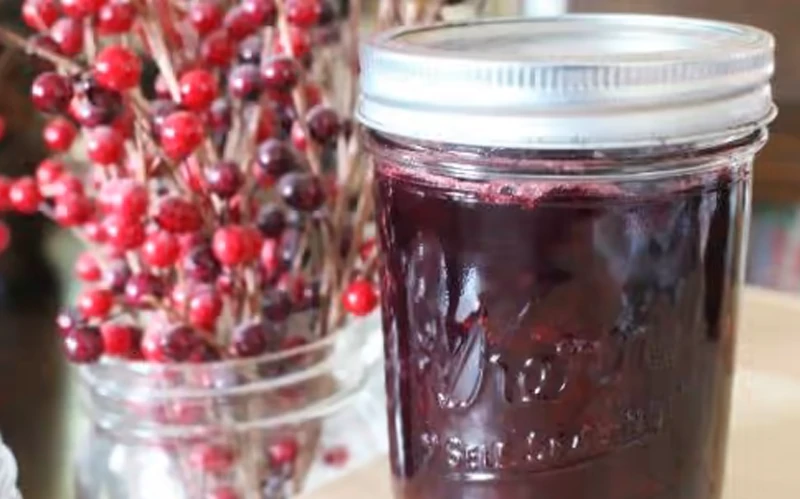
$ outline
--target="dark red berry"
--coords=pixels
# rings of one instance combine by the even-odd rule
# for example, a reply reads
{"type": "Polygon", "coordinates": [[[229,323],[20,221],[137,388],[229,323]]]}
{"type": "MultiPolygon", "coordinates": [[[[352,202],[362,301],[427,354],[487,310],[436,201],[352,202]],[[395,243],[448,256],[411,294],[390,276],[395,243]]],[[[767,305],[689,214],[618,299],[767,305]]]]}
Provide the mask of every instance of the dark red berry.
{"type": "Polygon", "coordinates": [[[293,464],[297,457],[299,452],[299,447],[297,441],[293,438],[287,438],[274,443],[268,448],[268,453],[271,465],[276,467],[293,464]]]}
{"type": "Polygon", "coordinates": [[[192,449],[190,457],[190,463],[195,467],[207,473],[218,474],[229,470],[233,465],[236,458],[236,454],[233,449],[225,445],[199,444],[192,449]]]}
{"type": "Polygon", "coordinates": [[[263,49],[263,43],[261,35],[256,34],[248,37],[238,44],[238,61],[243,64],[252,64],[257,66],[259,65],[263,49]]]}
{"type": "Polygon", "coordinates": [[[270,290],[263,296],[261,304],[261,311],[264,318],[269,321],[274,322],[283,322],[288,318],[292,311],[292,304],[291,299],[287,293],[281,290],[270,290]]]}
{"type": "Polygon", "coordinates": [[[277,114],[271,106],[262,106],[261,112],[256,134],[256,140],[260,142],[276,136],[280,125],[277,114]]]}
{"type": "Polygon", "coordinates": [[[12,206],[16,211],[27,214],[36,213],[43,199],[36,181],[31,177],[22,177],[17,180],[10,186],[9,195],[9,200],[12,206]]]}
{"type": "Polygon", "coordinates": [[[309,28],[315,25],[319,20],[322,10],[322,6],[320,0],[287,0],[286,7],[287,18],[292,24],[302,28],[309,28]]]}
{"type": "Polygon", "coordinates": [[[103,353],[103,340],[97,327],[82,326],[73,329],[66,333],[63,340],[65,353],[67,357],[71,362],[78,363],[89,363],[97,361],[103,353]]]}
{"type": "Polygon", "coordinates": [[[235,53],[235,43],[224,29],[220,29],[208,35],[203,41],[201,45],[201,58],[204,63],[213,67],[225,67],[229,64],[235,53]]]}
{"type": "Polygon", "coordinates": [[[104,228],[108,243],[114,248],[120,251],[125,251],[138,248],[145,241],[145,230],[141,222],[125,218],[115,213],[106,217],[103,222],[104,228]]]}
{"type": "Polygon", "coordinates": [[[277,139],[268,139],[260,144],[257,151],[257,163],[264,174],[268,175],[277,180],[282,176],[287,173],[297,169],[300,165],[299,159],[289,144],[277,139]]]}
{"type": "Polygon", "coordinates": [[[55,204],[53,208],[53,216],[56,222],[62,226],[67,227],[74,227],[82,224],[90,220],[93,214],[94,208],[90,199],[83,195],[71,193],[56,198],[55,204]]]}
{"type": "Polygon", "coordinates": [[[200,341],[199,337],[191,327],[184,325],[176,325],[164,332],[160,342],[163,353],[166,358],[172,361],[181,362],[188,360],[193,351],[200,341]]]}
{"type": "Polygon", "coordinates": [[[91,289],[83,291],[77,301],[77,308],[81,315],[86,318],[102,319],[108,315],[112,308],[114,303],[113,292],[103,289],[91,289]]]}
{"type": "Polygon", "coordinates": [[[300,73],[300,69],[294,59],[288,56],[273,56],[263,63],[262,70],[262,81],[267,88],[283,92],[291,90],[298,82],[300,73]]]}
{"type": "Polygon", "coordinates": [[[94,256],[90,252],[85,252],[80,255],[75,264],[75,273],[80,280],[87,282],[97,282],[101,280],[102,276],[102,271],[94,256]]]}
{"type": "Polygon", "coordinates": [[[189,155],[201,144],[204,139],[204,128],[201,119],[194,113],[186,111],[178,111],[171,114],[164,119],[161,127],[160,142],[165,154],[172,159],[177,160],[182,159],[189,155]]]}
{"type": "Polygon", "coordinates": [[[131,271],[127,262],[123,259],[118,259],[110,262],[104,271],[104,275],[103,280],[106,286],[114,292],[118,294],[124,292],[127,283],[131,276],[131,271]]]}
{"type": "Polygon", "coordinates": [[[67,120],[63,118],[55,118],[46,125],[43,131],[43,138],[46,145],[49,149],[58,152],[64,152],[70,149],[77,134],[76,128],[67,120]]]}
{"type": "Polygon", "coordinates": [[[62,10],[63,10],[66,15],[76,19],[81,19],[88,16],[94,15],[100,8],[104,4],[106,0],[60,0],[62,10]]]}
{"type": "Polygon", "coordinates": [[[148,265],[158,268],[164,268],[172,266],[178,259],[180,252],[180,248],[177,239],[174,235],[164,231],[157,231],[148,235],[141,249],[141,253],[143,258],[148,265]]]}
{"type": "Polygon", "coordinates": [[[202,290],[189,299],[188,308],[188,315],[189,321],[193,326],[203,329],[212,329],[222,311],[223,305],[222,301],[218,295],[212,290],[202,290]]]}
{"type": "Polygon", "coordinates": [[[34,81],[31,88],[32,101],[37,108],[41,111],[51,113],[63,112],[68,106],[73,93],[71,84],[68,78],[54,72],[46,72],[39,75],[34,81]]]}
{"type": "Polygon", "coordinates": [[[100,326],[100,331],[103,341],[105,355],[127,358],[133,358],[137,356],[143,334],[141,329],[133,325],[121,323],[109,322],[100,326]]]}
{"type": "Polygon", "coordinates": [[[277,9],[274,0],[242,0],[241,7],[244,11],[250,14],[259,25],[273,25],[276,19],[277,9]]]}
{"type": "Polygon", "coordinates": [[[309,111],[307,118],[307,125],[309,133],[314,140],[321,144],[328,144],[335,141],[341,129],[338,115],[333,109],[319,104],[309,111]]]}
{"type": "Polygon", "coordinates": [[[140,59],[134,52],[127,48],[119,45],[112,45],[105,48],[96,56],[93,66],[93,76],[100,85],[106,88],[120,92],[125,91],[138,85],[141,77],[142,68],[140,59]]]}
{"type": "Polygon", "coordinates": [[[344,308],[350,313],[356,316],[365,316],[372,312],[377,307],[378,301],[378,296],[373,284],[367,280],[359,278],[350,283],[346,289],[342,298],[344,308]]]}
{"type": "Polygon", "coordinates": [[[136,221],[142,219],[147,212],[149,201],[149,194],[147,189],[143,184],[131,179],[121,179],[106,182],[103,186],[98,197],[102,209],[109,213],[114,213],[127,220],[136,221]]]}
{"type": "Polygon", "coordinates": [[[187,16],[188,20],[195,29],[199,35],[203,36],[219,28],[222,24],[224,12],[216,1],[208,0],[201,0],[190,5],[187,16]]]}
{"type": "Polygon", "coordinates": [[[217,97],[218,93],[218,85],[215,76],[209,71],[202,69],[197,69],[186,72],[182,75],[179,81],[181,104],[186,108],[194,110],[203,110],[208,108],[217,97]]]}
{"type": "Polygon", "coordinates": [[[205,170],[206,182],[209,190],[221,198],[228,199],[234,196],[239,190],[243,184],[243,177],[240,168],[236,163],[230,162],[221,162],[205,170]]]}
{"type": "Polygon", "coordinates": [[[40,190],[50,188],[64,173],[66,168],[64,164],[60,161],[48,158],[42,161],[37,167],[35,177],[40,190]]]}
{"type": "Polygon", "coordinates": [[[252,13],[246,10],[241,6],[236,6],[228,10],[223,21],[223,25],[229,36],[234,42],[238,42],[250,35],[256,32],[259,27],[259,19],[252,13]]]}
{"type": "Polygon", "coordinates": [[[232,339],[232,351],[231,353],[239,357],[253,357],[265,353],[267,346],[267,337],[268,331],[264,324],[260,322],[253,322],[238,326],[234,331],[232,339]]]}
{"type": "Polygon", "coordinates": [[[324,188],[318,177],[312,174],[303,172],[293,172],[283,176],[278,186],[279,192],[282,198],[287,205],[295,209],[306,212],[314,211],[320,208],[324,202],[325,196],[324,188]]]}
{"type": "Polygon", "coordinates": [[[164,283],[160,278],[154,275],[146,273],[133,274],[128,278],[124,288],[125,300],[128,305],[135,307],[144,308],[154,305],[156,301],[164,296],[164,283]]]}
{"type": "Polygon", "coordinates": [[[185,233],[196,232],[202,227],[203,221],[200,211],[196,205],[190,201],[177,196],[168,196],[160,200],[156,209],[155,220],[158,225],[163,229],[169,232],[176,233],[185,233]]]}
{"type": "Polygon", "coordinates": [[[82,52],[84,44],[84,33],[81,21],[70,18],[62,18],[55,23],[50,30],[50,37],[57,45],[61,54],[71,57],[78,55],[82,52]]]}
{"type": "Polygon", "coordinates": [[[217,362],[221,359],[220,353],[216,347],[204,341],[200,341],[198,345],[193,349],[187,360],[188,362],[197,363],[217,362]]]}
{"type": "Polygon", "coordinates": [[[60,15],[59,9],[56,0],[25,0],[21,9],[23,21],[32,29],[38,31],[44,31],[51,27],[58,19],[60,15]]]}
{"type": "Polygon", "coordinates": [[[256,225],[261,233],[266,238],[276,238],[281,235],[286,226],[286,219],[283,211],[276,203],[266,203],[260,207],[259,211],[256,218],[256,225]]]}
{"type": "Polygon", "coordinates": [[[218,261],[227,266],[234,266],[244,263],[251,256],[250,250],[244,229],[240,226],[236,225],[229,225],[217,229],[214,235],[212,243],[212,248],[214,255],[218,261]]]}
{"type": "Polygon", "coordinates": [[[227,131],[231,124],[231,107],[229,101],[224,98],[217,98],[212,104],[207,114],[207,119],[208,125],[216,131],[227,131]]]}
{"type": "Polygon", "coordinates": [[[201,245],[193,249],[183,257],[183,268],[187,275],[193,279],[202,282],[212,282],[216,279],[220,272],[220,265],[214,256],[210,246],[206,245],[201,245]]]}
{"type": "Polygon", "coordinates": [[[100,126],[91,130],[88,135],[87,142],[87,154],[90,160],[96,164],[103,166],[108,166],[121,163],[125,153],[125,139],[118,131],[109,126],[100,126]]]}
{"type": "Polygon", "coordinates": [[[231,96],[237,99],[246,100],[251,100],[257,98],[261,90],[260,86],[261,82],[261,75],[257,66],[253,64],[241,64],[234,67],[228,77],[228,91],[231,96]]]}
{"type": "Polygon", "coordinates": [[[110,0],[100,8],[97,14],[95,22],[99,34],[108,36],[128,33],[131,29],[135,20],[136,15],[136,11],[130,0],[110,0]]]}

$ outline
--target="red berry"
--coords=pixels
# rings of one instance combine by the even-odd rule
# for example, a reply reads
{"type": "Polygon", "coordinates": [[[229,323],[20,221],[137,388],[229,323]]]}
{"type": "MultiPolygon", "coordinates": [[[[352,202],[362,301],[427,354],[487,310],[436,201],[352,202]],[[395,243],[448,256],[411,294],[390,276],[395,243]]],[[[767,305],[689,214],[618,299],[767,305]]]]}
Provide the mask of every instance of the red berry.
{"type": "Polygon", "coordinates": [[[279,119],[272,107],[262,106],[256,133],[256,140],[260,142],[279,135],[278,131],[280,127],[279,119]]]}
{"type": "Polygon", "coordinates": [[[85,252],[80,255],[75,264],[75,273],[80,280],[87,282],[98,282],[102,277],[102,273],[101,269],[93,255],[87,252],[85,252]]]}
{"type": "Polygon", "coordinates": [[[298,82],[300,74],[300,69],[294,59],[288,56],[273,56],[265,62],[262,68],[262,79],[264,84],[267,88],[283,92],[287,92],[293,88],[298,82]]]}
{"type": "Polygon", "coordinates": [[[235,462],[236,456],[234,450],[227,446],[223,445],[215,445],[199,444],[191,450],[190,461],[193,466],[203,471],[214,474],[222,473],[230,469],[235,462]]]}
{"type": "Polygon", "coordinates": [[[9,200],[14,209],[22,213],[29,214],[36,213],[43,198],[35,181],[32,177],[22,177],[14,182],[11,186],[9,192],[9,200]]]}
{"type": "Polygon", "coordinates": [[[216,260],[210,247],[206,245],[201,245],[193,249],[183,257],[182,267],[185,272],[191,278],[201,282],[213,282],[219,274],[220,270],[219,262],[216,260]]]}
{"type": "Polygon", "coordinates": [[[286,7],[287,19],[292,24],[302,28],[308,28],[314,26],[319,20],[322,10],[322,6],[320,0],[287,0],[286,7]]]}
{"type": "Polygon", "coordinates": [[[292,125],[291,130],[291,139],[292,143],[297,150],[301,151],[305,151],[308,145],[308,141],[305,132],[299,122],[295,121],[292,125]]]}
{"type": "Polygon", "coordinates": [[[45,159],[37,166],[36,173],[36,180],[40,189],[50,188],[62,175],[65,171],[65,165],[60,161],[52,159],[45,159]]]}
{"type": "Polygon", "coordinates": [[[10,243],[11,239],[11,234],[9,229],[7,225],[0,221],[0,253],[4,252],[8,247],[10,243]]]}
{"type": "Polygon", "coordinates": [[[56,222],[65,227],[73,227],[81,225],[89,220],[93,213],[93,206],[91,201],[83,195],[71,193],[57,198],[53,209],[53,215],[56,222]]]}
{"type": "Polygon", "coordinates": [[[201,45],[201,59],[206,64],[215,67],[226,67],[234,55],[235,51],[235,44],[226,31],[221,29],[208,35],[203,41],[201,45]]]}
{"type": "Polygon", "coordinates": [[[109,322],[100,326],[100,331],[103,341],[105,354],[115,356],[126,358],[131,358],[137,356],[142,337],[142,332],[140,328],[127,324],[109,322]]]}
{"type": "Polygon", "coordinates": [[[132,250],[141,246],[145,239],[145,233],[144,226],[139,222],[127,219],[117,214],[112,214],[105,218],[103,223],[108,243],[114,248],[120,251],[132,250]]]}
{"type": "Polygon", "coordinates": [[[276,19],[277,9],[274,0],[242,0],[241,4],[241,8],[252,16],[257,24],[264,25],[273,25],[276,19]]]}
{"type": "Polygon", "coordinates": [[[10,191],[13,181],[7,177],[3,176],[0,176],[0,210],[7,210],[12,208],[10,197],[10,191]]]}
{"type": "Polygon", "coordinates": [[[69,361],[76,363],[89,363],[97,361],[103,353],[103,344],[102,337],[96,327],[75,327],[64,335],[64,350],[69,361]]]}
{"type": "Polygon", "coordinates": [[[282,36],[277,36],[275,49],[275,53],[288,55],[301,59],[309,53],[311,48],[311,42],[307,31],[295,26],[290,26],[289,35],[290,50],[288,52],[284,45],[282,36]]]}
{"type": "Polygon", "coordinates": [[[223,265],[234,266],[245,262],[251,255],[249,244],[245,232],[241,226],[232,225],[220,228],[216,231],[213,238],[212,247],[214,255],[223,265]]]}
{"type": "Polygon", "coordinates": [[[155,218],[156,223],[163,229],[169,232],[176,233],[185,233],[196,232],[202,228],[203,222],[201,214],[197,206],[192,202],[176,196],[170,196],[160,200],[156,211],[155,218]]]}
{"type": "Polygon", "coordinates": [[[281,466],[289,464],[293,464],[297,457],[299,452],[299,447],[297,441],[292,438],[286,438],[286,439],[276,442],[269,447],[268,452],[271,466],[281,466]]]}
{"type": "Polygon", "coordinates": [[[91,289],[83,292],[79,297],[77,303],[77,308],[81,315],[86,318],[102,318],[106,317],[113,307],[114,301],[114,297],[111,291],[103,289],[91,289]]]}
{"type": "Polygon", "coordinates": [[[198,293],[191,297],[188,304],[188,315],[189,321],[193,326],[203,329],[212,329],[222,311],[223,304],[219,296],[214,292],[210,290],[206,290],[198,293]]]}
{"type": "Polygon", "coordinates": [[[278,243],[276,239],[265,239],[262,243],[259,259],[262,267],[268,276],[275,275],[280,268],[280,254],[278,250],[278,243]]]}
{"type": "Polygon", "coordinates": [[[107,236],[105,229],[100,221],[96,220],[90,220],[84,224],[82,228],[85,236],[89,241],[96,243],[105,243],[107,240],[107,236]]]}
{"type": "Polygon", "coordinates": [[[218,93],[218,85],[215,76],[209,71],[202,69],[197,69],[186,72],[182,75],[179,82],[181,100],[181,104],[188,109],[197,110],[207,109],[216,98],[218,93]]]}
{"type": "Polygon", "coordinates": [[[61,0],[61,5],[62,9],[66,15],[78,19],[95,14],[107,0],[61,0]]]}
{"type": "Polygon", "coordinates": [[[127,280],[124,287],[125,300],[128,305],[135,307],[144,308],[153,305],[157,299],[161,298],[164,294],[164,286],[163,281],[154,275],[146,273],[140,273],[130,276],[127,280]]]}
{"type": "Polygon", "coordinates": [[[163,351],[159,335],[153,334],[147,334],[143,336],[141,343],[141,351],[145,360],[152,362],[164,362],[166,358],[163,351]]]}
{"type": "Polygon", "coordinates": [[[199,35],[203,36],[217,29],[222,25],[223,15],[223,11],[215,1],[203,0],[192,4],[189,9],[187,18],[199,35]]]}
{"type": "Polygon", "coordinates": [[[133,25],[136,15],[136,11],[132,3],[128,0],[110,0],[99,11],[95,20],[98,32],[102,35],[115,35],[124,34],[130,31],[133,25]]]}
{"type": "Polygon", "coordinates": [[[59,176],[56,181],[51,184],[49,189],[52,196],[56,198],[68,195],[69,194],[84,194],[84,190],[83,183],[73,174],[66,172],[59,176]]]}
{"type": "Polygon", "coordinates": [[[324,451],[323,456],[323,461],[326,465],[339,468],[343,467],[347,462],[349,458],[349,452],[347,448],[343,446],[337,446],[324,451]]]}
{"type": "Polygon", "coordinates": [[[72,85],[68,78],[54,72],[46,72],[40,74],[34,81],[31,88],[32,101],[37,108],[41,111],[51,113],[63,112],[69,104],[73,94],[72,85]]]}
{"type": "Polygon", "coordinates": [[[168,267],[174,264],[179,256],[180,248],[176,237],[168,232],[158,231],[149,235],[143,245],[141,250],[144,260],[153,267],[162,268],[168,267]]]}
{"type": "Polygon", "coordinates": [[[185,111],[178,111],[166,117],[163,123],[160,138],[161,145],[166,155],[172,159],[176,160],[184,158],[193,152],[201,143],[204,139],[204,130],[202,122],[196,114],[185,111]]]}
{"type": "Polygon", "coordinates": [[[87,154],[90,160],[99,165],[106,166],[122,163],[121,162],[125,154],[125,141],[121,134],[113,128],[109,126],[101,126],[90,130],[87,141],[87,154]]]}
{"type": "Polygon", "coordinates": [[[236,163],[230,162],[221,162],[205,170],[206,183],[210,191],[223,199],[228,199],[234,196],[243,185],[243,177],[240,168],[236,163]]]}
{"type": "Polygon", "coordinates": [[[230,9],[225,16],[223,23],[224,27],[231,39],[235,42],[239,42],[248,36],[256,32],[259,27],[258,18],[250,12],[246,10],[241,6],[237,6],[230,9]]]}
{"type": "Polygon", "coordinates": [[[50,31],[50,37],[57,45],[61,54],[71,57],[78,55],[82,52],[84,44],[84,33],[81,21],[70,18],[61,18],[52,27],[50,31]]]}
{"type": "Polygon", "coordinates": [[[344,307],[348,312],[356,316],[365,316],[372,312],[376,307],[378,303],[378,296],[373,284],[366,280],[359,278],[349,284],[342,298],[344,307]]]}
{"type": "Polygon", "coordinates": [[[103,87],[121,92],[137,86],[140,80],[142,68],[141,67],[141,62],[138,56],[128,48],[118,45],[113,45],[105,48],[96,56],[93,66],[93,74],[97,82],[103,87]]]}
{"type": "Polygon", "coordinates": [[[59,117],[54,119],[47,124],[43,131],[43,138],[47,147],[56,152],[63,152],[68,151],[71,147],[77,134],[75,127],[68,120],[59,117]]]}
{"type": "Polygon", "coordinates": [[[279,280],[277,284],[277,289],[285,292],[291,299],[295,303],[302,303],[305,293],[306,284],[302,275],[288,273],[284,273],[279,280]]]}
{"type": "Polygon", "coordinates": [[[251,322],[239,326],[233,331],[231,353],[239,357],[254,357],[263,354],[267,349],[267,335],[268,331],[265,325],[260,322],[251,322]]]}
{"type": "Polygon", "coordinates": [[[149,195],[147,189],[143,184],[131,179],[123,179],[109,181],[104,184],[98,197],[101,206],[106,212],[116,214],[120,216],[124,219],[133,221],[140,220],[147,212],[149,201],[149,195]]]}
{"type": "Polygon", "coordinates": [[[243,100],[254,99],[260,94],[261,75],[257,66],[253,64],[242,64],[233,68],[228,77],[228,92],[234,98],[243,100]]]}
{"type": "Polygon", "coordinates": [[[60,15],[59,9],[55,0],[25,0],[22,6],[22,17],[25,23],[32,29],[39,31],[44,31],[52,26],[58,19],[60,15]]]}

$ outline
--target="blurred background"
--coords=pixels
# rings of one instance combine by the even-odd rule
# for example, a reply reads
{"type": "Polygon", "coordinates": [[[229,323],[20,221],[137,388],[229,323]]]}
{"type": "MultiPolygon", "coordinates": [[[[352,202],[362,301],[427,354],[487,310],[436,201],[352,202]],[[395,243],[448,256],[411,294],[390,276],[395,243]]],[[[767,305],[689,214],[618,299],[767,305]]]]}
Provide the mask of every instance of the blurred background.
{"type": "MultiPolygon", "coordinates": [[[[78,244],[41,219],[7,216],[15,242],[0,258],[0,431],[19,461],[21,490],[27,499],[71,499],[70,459],[81,425],[76,406],[76,394],[71,392],[66,367],[62,362],[53,320],[61,297],[72,292],[68,277],[78,244]]],[[[783,290],[800,291],[800,142],[800,31],[796,30],[800,12],[800,3],[779,0],[562,0],[490,0],[486,11],[495,15],[553,15],[569,11],[657,13],[706,17],[752,24],[773,32],[778,40],[778,66],[775,87],[780,114],[772,129],[772,140],[758,159],[755,178],[754,207],[747,275],[749,283],[783,290]]],[[[5,130],[0,146],[0,173],[11,177],[31,172],[45,150],[39,142],[40,124],[27,98],[31,75],[30,60],[5,54],[0,48],[0,112],[5,130]]],[[[23,29],[19,19],[19,0],[0,0],[0,23],[23,29]]],[[[457,11],[469,16],[470,3],[447,2],[457,11]]],[[[374,9],[374,2],[363,1],[365,9],[374,9]]]]}

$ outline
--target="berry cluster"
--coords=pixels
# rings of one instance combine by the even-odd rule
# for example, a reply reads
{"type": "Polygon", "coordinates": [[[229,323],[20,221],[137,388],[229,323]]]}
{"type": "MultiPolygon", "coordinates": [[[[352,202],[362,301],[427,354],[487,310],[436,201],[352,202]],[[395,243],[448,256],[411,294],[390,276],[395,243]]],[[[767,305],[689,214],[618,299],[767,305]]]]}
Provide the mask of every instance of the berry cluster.
{"type": "MultiPolygon", "coordinates": [[[[316,83],[314,77],[329,60],[317,55],[342,41],[337,37],[340,13],[330,0],[147,1],[133,0],[25,0],[21,16],[34,33],[26,40],[4,31],[2,39],[20,44],[49,63],[34,81],[30,93],[36,108],[49,117],[42,138],[52,153],[29,178],[0,179],[0,206],[24,213],[42,212],[89,243],[87,251],[76,261],[75,275],[86,284],[74,307],[62,313],[58,321],[67,355],[72,362],[89,363],[106,356],[150,362],[210,362],[230,358],[258,356],[286,344],[284,324],[295,314],[317,314],[316,337],[340,326],[346,311],[357,317],[371,313],[377,306],[375,246],[368,235],[372,204],[366,169],[359,164],[359,145],[346,108],[336,108],[336,87],[316,83]],[[79,150],[91,164],[81,175],[70,167],[79,150]]],[[[7,231],[2,230],[0,244],[8,240],[7,231]]]]}

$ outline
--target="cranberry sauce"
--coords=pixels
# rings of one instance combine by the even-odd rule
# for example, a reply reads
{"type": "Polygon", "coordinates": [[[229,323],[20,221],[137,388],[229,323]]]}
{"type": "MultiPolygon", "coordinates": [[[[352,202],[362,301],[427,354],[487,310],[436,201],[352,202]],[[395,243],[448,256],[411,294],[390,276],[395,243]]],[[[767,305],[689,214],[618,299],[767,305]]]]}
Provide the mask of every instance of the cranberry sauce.
{"type": "Polygon", "coordinates": [[[736,298],[740,272],[742,227],[748,196],[747,168],[727,167],[694,175],[615,184],[541,181],[478,182],[419,174],[418,167],[397,166],[380,157],[376,161],[376,189],[380,234],[385,256],[382,290],[392,467],[398,499],[711,499],[719,497],[730,390],[736,298]]]}

